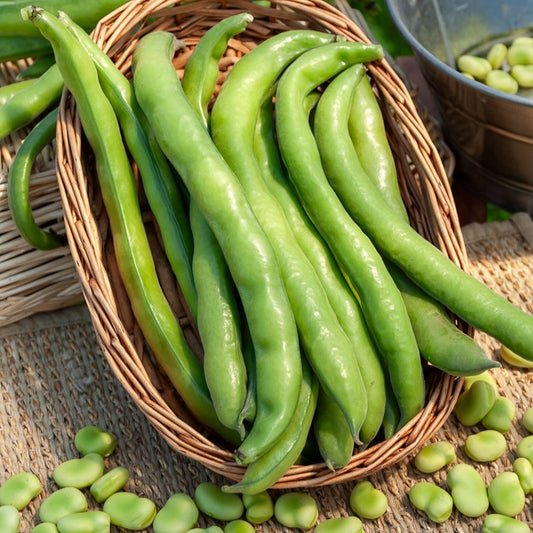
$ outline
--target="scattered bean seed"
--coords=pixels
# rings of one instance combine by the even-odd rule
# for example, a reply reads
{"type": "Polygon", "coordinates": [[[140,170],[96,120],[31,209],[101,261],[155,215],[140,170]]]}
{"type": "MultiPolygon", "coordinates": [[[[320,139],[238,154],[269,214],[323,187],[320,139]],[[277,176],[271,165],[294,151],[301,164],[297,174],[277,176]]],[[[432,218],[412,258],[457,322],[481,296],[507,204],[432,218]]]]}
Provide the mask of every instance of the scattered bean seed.
{"type": "Polygon", "coordinates": [[[76,434],[74,440],[74,444],[77,450],[83,455],[90,453],[97,453],[105,457],[109,456],[114,450],[116,446],[116,439],[114,435],[103,430],[99,427],[94,425],[89,425],[80,429],[76,434]]]}
{"type": "Polygon", "coordinates": [[[507,54],[507,60],[510,66],[512,67],[516,65],[529,65],[533,64],[533,46],[526,45],[522,44],[512,44],[509,48],[507,54]]]}
{"type": "Polygon", "coordinates": [[[483,81],[492,68],[490,63],[487,59],[472,55],[466,54],[460,56],[457,60],[457,67],[459,71],[472,75],[476,80],[483,81]]]}
{"type": "Polygon", "coordinates": [[[453,500],[450,494],[442,488],[430,482],[422,481],[414,484],[409,492],[409,499],[413,506],[425,513],[429,519],[437,523],[443,523],[450,517],[453,510],[453,500]]]}
{"type": "Polygon", "coordinates": [[[478,517],[485,513],[489,507],[489,503],[487,489],[481,476],[473,466],[465,463],[461,463],[454,466],[447,474],[447,483],[451,491],[451,495],[455,506],[461,514],[470,517],[478,517]]]}
{"type": "Polygon", "coordinates": [[[414,466],[420,471],[424,473],[433,473],[450,464],[456,460],[456,454],[454,445],[448,441],[436,441],[427,445],[417,453],[414,459],[414,466]]]}
{"type": "Polygon", "coordinates": [[[30,501],[36,497],[42,491],[42,485],[38,477],[34,474],[30,472],[19,472],[6,480],[0,487],[0,505],[11,505],[17,508],[17,510],[21,510],[28,505],[30,501]]]}
{"type": "Polygon", "coordinates": [[[239,519],[231,521],[225,525],[224,529],[224,533],[254,533],[255,529],[251,523],[244,520],[239,519]]]}
{"type": "Polygon", "coordinates": [[[493,375],[488,370],[478,374],[470,376],[466,376],[464,379],[463,388],[466,391],[471,387],[474,382],[479,381],[484,381],[489,384],[492,385],[496,393],[498,390],[498,386],[496,381],[493,375]]]}
{"type": "Polygon", "coordinates": [[[124,487],[129,478],[129,471],[123,467],[120,466],[113,468],[97,479],[92,484],[90,488],[90,493],[97,503],[102,503],[110,496],[124,487]]]}
{"type": "Polygon", "coordinates": [[[512,517],[516,516],[524,509],[525,503],[525,495],[520,483],[518,476],[515,472],[509,471],[503,471],[496,475],[489,484],[487,489],[489,501],[492,508],[496,513],[512,517]]]}
{"type": "Polygon", "coordinates": [[[533,493],[533,465],[527,458],[523,457],[519,457],[513,461],[513,470],[517,475],[520,481],[521,486],[524,491],[526,495],[533,493]]]}
{"type": "Polygon", "coordinates": [[[331,518],[319,523],[314,530],[314,533],[363,533],[363,524],[359,518],[354,516],[349,516],[347,517],[331,518]]]}
{"type": "Polygon", "coordinates": [[[493,69],[498,69],[502,66],[506,59],[507,53],[507,46],[503,43],[497,43],[492,46],[487,54],[487,59],[491,65],[493,69]]]}
{"type": "Polygon", "coordinates": [[[522,424],[524,427],[529,433],[533,433],[533,407],[529,407],[523,414],[522,419],[522,424]]]}
{"type": "Polygon", "coordinates": [[[454,412],[459,422],[465,426],[472,426],[480,422],[483,418],[491,409],[495,401],[497,394],[493,386],[488,383],[484,380],[477,380],[472,383],[470,387],[462,392],[457,401],[454,412]]]}
{"type": "Polygon", "coordinates": [[[242,498],[246,511],[245,510],[246,519],[253,524],[259,524],[271,519],[274,514],[274,507],[272,499],[270,495],[267,491],[265,491],[255,494],[243,494],[242,498]]]}
{"type": "Polygon", "coordinates": [[[20,515],[19,511],[15,506],[11,505],[0,505],[0,523],[2,526],[2,533],[18,533],[20,526],[20,515]]]}
{"type": "Polygon", "coordinates": [[[378,518],[386,512],[388,505],[388,501],[386,495],[380,490],[375,488],[370,481],[366,480],[357,483],[351,491],[349,500],[352,511],[361,518],[374,520],[378,518]]]}
{"type": "Polygon", "coordinates": [[[91,511],[69,514],[60,519],[57,524],[57,530],[61,533],[110,533],[110,518],[108,514],[102,511],[96,510],[91,510],[91,511]]]}
{"type": "Polygon", "coordinates": [[[512,41],[512,45],[518,45],[533,46],[533,37],[525,36],[519,36],[521,37],[517,37],[512,41]]]}
{"type": "Polygon", "coordinates": [[[194,495],[194,501],[201,512],[212,518],[225,521],[235,520],[241,517],[244,511],[244,506],[241,496],[235,493],[224,493],[219,486],[211,482],[202,482],[196,487],[194,495]]]}
{"type": "Polygon", "coordinates": [[[504,433],[508,432],[512,425],[516,412],[515,404],[508,398],[504,396],[497,396],[494,405],[484,418],[480,421],[484,428],[491,429],[504,433]]]}
{"type": "Polygon", "coordinates": [[[43,500],[39,508],[39,517],[42,522],[51,522],[55,524],[64,516],[73,513],[87,511],[88,503],[86,497],[79,489],[72,487],[65,487],[53,492],[43,500]]]}
{"type": "Polygon", "coordinates": [[[206,528],[195,528],[191,529],[186,533],[224,533],[222,528],[218,527],[220,526],[213,525],[206,528]]]}
{"type": "Polygon", "coordinates": [[[493,513],[486,516],[483,522],[482,533],[530,533],[529,525],[517,519],[496,513],[493,513]]]}
{"type": "Polygon", "coordinates": [[[154,533],[185,533],[195,526],[199,516],[199,511],[193,499],[187,493],[177,493],[170,496],[162,508],[157,512],[152,525],[154,533]]]}
{"type": "Polygon", "coordinates": [[[83,488],[88,487],[92,484],[104,474],[105,466],[103,456],[97,453],[90,452],[79,458],[70,459],[59,464],[53,471],[53,478],[59,487],[68,487],[83,488]]]}
{"type": "Polygon", "coordinates": [[[31,529],[30,533],[58,533],[58,530],[56,524],[49,522],[41,522],[31,529]]]}
{"type": "MultiPolygon", "coordinates": [[[[533,65],[516,65],[512,67],[511,72],[512,77],[516,80],[519,86],[523,88],[533,88],[533,65]]],[[[513,361],[513,366],[524,368],[533,368],[533,362],[530,361],[515,354],[515,356],[512,361],[513,361]]]]}
{"type": "Polygon", "coordinates": [[[517,445],[516,450],[518,456],[527,458],[533,464],[533,434],[523,438],[519,441],[517,445]]]}
{"type": "Polygon", "coordinates": [[[136,530],[141,530],[146,528],[151,525],[157,512],[155,504],[147,498],[129,492],[119,491],[110,496],[104,503],[103,507],[103,511],[109,514],[111,520],[111,524],[127,529],[136,530]]]}
{"type": "Polygon", "coordinates": [[[505,452],[507,445],[505,438],[502,433],[494,430],[484,430],[474,434],[470,435],[465,439],[464,448],[466,453],[470,459],[479,462],[488,462],[493,461],[500,457],[505,452]]]}
{"type": "Polygon", "coordinates": [[[307,493],[299,492],[289,492],[283,494],[276,499],[274,506],[274,515],[277,521],[286,527],[306,530],[311,528],[316,523],[318,516],[318,509],[316,501],[307,493]]]}
{"type": "Polygon", "coordinates": [[[484,81],[486,85],[495,89],[505,92],[509,94],[515,94],[518,92],[519,86],[517,79],[509,73],[503,70],[499,69],[495,69],[490,71],[486,76],[484,81]]]}

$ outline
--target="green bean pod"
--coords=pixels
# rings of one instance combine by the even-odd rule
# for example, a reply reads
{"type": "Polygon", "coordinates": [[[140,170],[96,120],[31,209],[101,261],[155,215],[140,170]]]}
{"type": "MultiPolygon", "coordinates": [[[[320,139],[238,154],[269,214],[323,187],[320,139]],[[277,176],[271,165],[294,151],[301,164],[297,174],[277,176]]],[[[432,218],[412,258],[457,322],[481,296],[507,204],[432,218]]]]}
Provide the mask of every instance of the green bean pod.
{"type": "Polygon", "coordinates": [[[271,448],[254,462],[248,465],[241,480],[233,485],[223,486],[222,490],[232,493],[253,494],[259,494],[271,487],[284,475],[297,460],[305,446],[308,434],[311,428],[313,417],[316,409],[319,387],[318,380],[304,359],[301,387],[297,408],[294,414],[293,419],[284,433],[271,448]]]}
{"type": "Polygon", "coordinates": [[[249,202],[259,222],[273,246],[281,271],[305,353],[322,386],[339,405],[346,418],[353,438],[358,444],[360,429],[366,415],[367,402],[362,379],[354,348],[341,326],[315,270],[298,243],[280,205],[265,185],[254,151],[256,120],[265,96],[270,93],[271,87],[287,65],[304,52],[326,41],[324,37],[311,39],[306,32],[299,32],[300,39],[286,32],[261,44],[239,61],[230,72],[220,90],[211,112],[211,133],[216,146],[239,178],[249,202]]]}
{"type": "Polygon", "coordinates": [[[272,247],[254,214],[235,175],[217,150],[201,119],[186,98],[171,61],[175,44],[173,35],[165,32],[154,32],[147,35],[139,42],[133,56],[133,81],[138,100],[146,115],[163,150],[176,169],[219,242],[240,295],[253,343],[257,372],[257,408],[254,423],[244,442],[245,446],[237,456],[241,459],[250,460],[270,448],[287,427],[296,407],[301,378],[301,360],[298,335],[294,318],[272,247]],[[159,83],[154,87],[152,81],[157,78],[159,83]]]}
{"type": "MultiPolygon", "coordinates": [[[[86,30],[92,30],[100,19],[126,2],[125,0],[101,0],[92,4],[89,9],[85,0],[39,0],[39,7],[48,11],[55,15],[61,10],[65,12],[86,30]]],[[[39,31],[28,20],[21,18],[20,14],[22,9],[28,7],[28,2],[24,0],[13,0],[2,5],[2,15],[0,18],[0,34],[6,35],[27,36],[39,36],[39,31]]]]}
{"type": "Polygon", "coordinates": [[[55,64],[31,84],[15,94],[3,105],[0,108],[0,141],[12,132],[17,130],[30,123],[48,109],[57,104],[60,98],[64,85],[61,73],[55,64]]]}
{"type": "MultiPolygon", "coordinates": [[[[245,410],[251,389],[247,388],[247,368],[243,350],[251,349],[251,343],[241,343],[241,329],[248,326],[241,321],[235,286],[219,244],[209,226],[193,200],[191,200],[189,217],[194,240],[193,271],[198,297],[197,325],[204,350],[204,369],[207,383],[219,419],[227,426],[235,428],[244,436],[243,418],[247,416],[245,410]]],[[[182,83],[183,90],[189,101],[199,114],[207,128],[209,124],[208,104],[214,91],[219,71],[219,61],[227,47],[230,38],[243,31],[253,18],[249,13],[240,13],[218,22],[202,36],[186,63],[182,83]]],[[[249,352],[248,359],[254,355],[249,352]]]]}
{"type": "Polygon", "coordinates": [[[13,96],[20,91],[26,88],[34,82],[33,78],[32,80],[26,80],[16,81],[0,87],[0,106],[2,106],[13,96]]]}
{"type": "Polygon", "coordinates": [[[362,307],[388,373],[401,412],[400,427],[412,418],[423,408],[425,396],[425,383],[417,343],[401,294],[387,270],[385,264],[369,239],[353,221],[341,202],[342,197],[335,194],[332,182],[347,181],[350,169],[341,165],[346,159],[341,154],[346,151],[355,153],[348,131],[348,112],[358,74],[364,67],[357,63],[357,54],[352,61],[353,67],[342,54],[334,55],[336,70],[328,66],[333,62],[324,58],[311,58],[300,67],[294,63],[294,75],[289,69],[285,72],[287,88],[281,79],[278,88],[278,132],[285,159],[292,157],[296,162],[294,171],[289,170],[304,202],[308,201],[310,211],[313,205],[315,224],[327,235],[327,239],[340,261],[360,297],[362,307]],[[286,109],[289,89],[296,93],[305,91],[305,74],[314,69],[321,73],[321,78],[332,77],[339,71],[346,70],[335,77],[325,91],[317,106],[314,123],[315,140],[309,137],[306,157],[304,158],[302,142],[298,151],[289,138],[291,109],[286,109]],[[333,230],[327,219],[334,216],[338,220],[333,230]],[[295,167],[302,162],[307,169],[295,167]],[[323,205],[328,198],[328,209],[323,205]],[[335,237],[334,232],[342,234],[335,237]],[[311,189],[310,182],[315,183],[311,189]]]}
{"type": "Polygon", "coordinates": [[[156,142],[152,138],[137,101],[131,84],[110,59],[93,41],[85,31],[63,12],[60,12],[58,18],[77,39],[91,57],[97,70],[100,83],[118,118],[128,148],[138,166],[146,197],[159,226],[165,251],[171,266],[192,316],[196,316],[197,297],[193,278],[191,262],[193,245],[187,214],[187,210],[176,180],[167,161],[156,142]]]}
{"type": "Polygon", "coordinates": [[[336,180],[334,185],[346,208],[357,223],[386,258],[397,265],[409,277],[426,292],[466,322],[492,336],[526,358],[533,359],[533,316],[515,306],[504,297],[496,293],[456,265],[444,254],[412,228],[405,220],[391,212],[386,202],[361,167],[354,150],[342,156],[336,151],[333,163],[336,169],[342,164],[344,168],[343,176],[350,176],[350,179],[336,180]]]}
{"type": "MultiPolygon", "coordinates": [[[[373,340],[370,335],[360,306],[356,296],[348,284],[329,248],[307,215],[295,193],[281,159],[276,141],[272,98],[265,98],[258,115],[255,139],[255,153],[262,172],[263,179],[269,190],[280,204],[298,243],[315,269],[326,292],[330,303],[342,327],[356,349],[356,356],[363,382],[367,403],[366,415],[359,433],[360,440],[365,445],[372,441],[378,432],[384,416],[386,392],[384,372],[373,340]]],[[[318,94],[310,93],[316,105],[318,94]]]]}
{"type": "Polygon", "coordinates": [[[47,40],[39,36],[19,36],[0,34],[0,62],[14,61],[22,59],[37,57],[51,52],[51,46],[47,40]]]}
{"type": "Polygon", "coordinates": [[[25,241],[33,247],[40,250],[50,250],[66,245],[66,238],[52,231],[42,229],[36,222],[30,201],[30,183],[31,171],[37,155],[55,138],[58,111],[56,107],[44,117],[30,132],[23,143],[15,154],[8,173],[8,202],[13,221],[18,231],[25,241]]]}
{"type": "Polygon", "coordinates": [[[16,81],[24,81],[34,79],[39,77],[43,74],[55,63],[55,59],[51,50],[50,53],[41,56],[36,58],[31,64],[19,72],[16,77],[16,81]]]}
{"type": "Polygon", "coordinates": [[[137,191],[133,174],[122,140],[118,122],[111,105],[105,96],[99,84],[97,71],[90,57],[77,40],[55,16],[40,8],[30,7],[22,11],[24,17],[32,21],[52,44],[58,68],[69,90],[75,99],[82,126],[95,155],[96,170],[104,203],[109,217],[118,267],[135,315],[146,339],[159,363],[193,414],[203,423],[219,432],[231,441],[237,442],[239,438],[225,429],[216,416],[205,381],[201,364],[189,347],[179,324],[160,286],[140,211],[137,191]]]}

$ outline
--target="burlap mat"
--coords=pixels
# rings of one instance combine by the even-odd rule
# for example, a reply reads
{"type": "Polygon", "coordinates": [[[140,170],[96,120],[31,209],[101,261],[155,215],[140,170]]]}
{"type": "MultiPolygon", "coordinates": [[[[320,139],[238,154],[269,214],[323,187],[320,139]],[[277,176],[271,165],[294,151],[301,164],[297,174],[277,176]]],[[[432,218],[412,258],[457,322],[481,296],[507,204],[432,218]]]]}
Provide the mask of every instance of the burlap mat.
{"type": "MultiPolygon", "coordinates": [[[[150,498],[160,505],[175,491],[192,492],[196,484],[207,479],[222,483],[223,479],[174,452],[149,424],[115,379],[102,356],[85,307],[81,306],[37,315],[0,329],[0,375],[1,379],[0,424],[0,483],[7,477],[21,470],[33,470],[43,482],[44,492],[23,512],[21,532],[28,533],[37,520],[37,509],[44,496],[56,488],[51,478],[52,469],[62,461],[77,455],[73,445],[74,433],[85,424],[97,424],[114,433],[118,440],[116,452],[108,459],[109,466],[124,465],[131,471],[127,489],[150,498]]],[[[533,222],[527,214],[517,214],[509,221],[464,227],[464,232],[471,262],[471,273],[511,299],[514,303],[533,313],[533,222]]],[[[410,505],[407,496],[409,488],[417,481],[425,479],[445,486],[445,470],[431,476],[418,474],[408,458],[395,467],[368,478],[386,493],[390,503],[389,511],[376,522],[364,521],[365,532],[414,532],[418,531],[471,532],[480,531],[482,519],[466,519],[455,512],[447,522],[439,525],[432,523],[410,505]]],[[[517,423],[508,436],[508,454],[492,464],[476,465],[487,482],[497,473],[511,467],[517,441],[527,434],[520,424],[521,415],[531,404],[533,373],[505,367],[494,373],[502,393],[514,401],[517,408],[517,423]]],[[[320,519],[350,514],[348,500],[353,482],[309,491],[319,503],[320,519]]],[[[448,439],[457,446],[458,461],[467,460],[463,452],[463,442],[468,433],[452,416],[433,439],[448,439]]],[[[498,344],[481,334],[478,339],[494,357],[498,357],[498,344]]],[[[526,510],[518,517],[533,523],[533,515],[530,495],[526,510]]],[[[274,522],[269,522],[256,531],[286,531],[274,522]]],[[[203,527],[211,523],[201,518],[199,524],[203,527]]]]}

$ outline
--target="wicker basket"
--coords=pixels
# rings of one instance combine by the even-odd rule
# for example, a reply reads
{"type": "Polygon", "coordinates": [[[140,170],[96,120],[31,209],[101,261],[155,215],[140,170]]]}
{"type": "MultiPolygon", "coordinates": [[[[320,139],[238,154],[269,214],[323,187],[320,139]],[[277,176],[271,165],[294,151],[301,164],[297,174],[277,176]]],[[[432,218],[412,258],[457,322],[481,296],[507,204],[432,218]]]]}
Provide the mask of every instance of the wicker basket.
{"type": "MultiPolygon", "coordinates": [[[[12,220],[7,198],[7,177],[12,160],[18,148],[31,128],[31,124],[11,134],[0,142],[0,327],[12,323],[35,313],[59,309],[83,301],[77,273],[68,246],[49,251],[36,250],[21,237],[12,220]]],[[[37,221],[41,226],[64,234],[64,224],[61,197],[58,189],[55,166],[55,146],[52,142],[36,159],[31,177],[30,201],[37,221]]],[[[13,82],[20,70],[28,66],[28,62],[22,60],[15,63],[0,63],[0,85],[6,85],[13,82]]]]}
{"type": "MultiPolygon", "coordinates": [[[[65,213],[67,233],[86,299],[100,343],[113,371],[139,407],[169,444],[180,453],[201,463],[211,470],[233,480],[241,479],[244,468],[235,463],[230,449],[194,421],[150,356],[117,275],[106,216],[74,101],[66,91],[61,100],[57,139],[58,175],[65,213]]],[[[143,33],[158,29],[172,31],[191,48],[200,36],[217,21],[238,11],[249,10],[256,19],[240,37],[231,41],[229,50],[221,63],[220,79],[239,57],[273,34],[294,28],[306,27],[339,33],[351,40],[368,41],[364,33],[352,21],[330,5],[320,0],[275,0],[269,8],[243,0],[200,0],[180,3],[173,0],[133,0],[101,21],[93,33],[93,38],[112,58],[124,73],[129,74],[132,52],[143,33]]],[[[397,159],[402,189],[413,225],[462,267],[466,267],[467,260],[447,175],[438,151],[404,84],[387,62],[383,61],[370,66],[370,72],[382,103],[392,145],[397,159]]],[[[346,467],[334,473],[323,464],[295,466],[274,486],[280,488],[319,486],[361,478],[394,464],[425,442],[440,428],[450,414],[460,391],[462,380],[429,370],[427,403],[425,409],[395,436],[354,455],[346,467]]],[[[198,345],[199,340],[179,297],[179,293],[160,249],[153,217],[147,208],[145,213],[146,227],[152,239],[163,285],[167,288],[193,347],[198,345]]],[[[179,72],[187,56],[186,52],[176,58],[176,67],[179,72]]]]}

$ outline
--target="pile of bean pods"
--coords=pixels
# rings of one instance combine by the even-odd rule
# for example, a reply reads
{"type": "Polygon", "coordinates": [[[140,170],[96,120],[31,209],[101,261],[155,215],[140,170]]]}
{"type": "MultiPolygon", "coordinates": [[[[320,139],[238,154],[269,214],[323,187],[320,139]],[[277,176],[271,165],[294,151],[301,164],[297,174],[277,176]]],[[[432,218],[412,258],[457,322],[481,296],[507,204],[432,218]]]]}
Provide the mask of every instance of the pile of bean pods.
{"type": "Polygon", "coordinates": [[[499,42],[491,46],[486,56],[467,54],[463,54],[457,58],[457,67],[460,72],[471,78],[484,83],[493,88],[511,94],[515,94],[521,89],[533,89],[533,37],[521,36],[513,39],[510,44],[499,42]]]}
{"type": "Polygon", "coordinates": [[[184,46],[173,34],[157,30],[142,36],[133,51],[131,83],[66,13],[55,14],[35,6],[21,11],[51,44],[62,79],[75,100],[83,130],[93,152],[102,197],[108,215],[118,269],[138,323],[158,363],[195,417],[234,447],[235,460],[246,467],[241,481],[223,488],[227,492],[260,493],[280,479],[296,461],[324,462],[333,470],[346,466],[354,452],[393,435],[425,407],[425,363],[456,376],[472,375],[499,365],[449,319],[448,309],[469,324],[493,336],[519,356],[533,361],[533,318],[462,270],[410,226],[399,192],[395,166],[378,103],[364,64],[383,59],[381,46],[345,40],[334,34],[304,29],[281,32],[265,40],[236,62],[214,97],[219,61],[231,38],[244,31],[253,18],[246,11],[222,20],[205,33],[188,59],[181,80],[171,60],[184,46]],[[202,359],[193,352],[160,285],[139,205],[138,191],[129,156],[136,162],[146,197],[159,227],[166,255],[197,326],[203,347],[202,359]]]}

